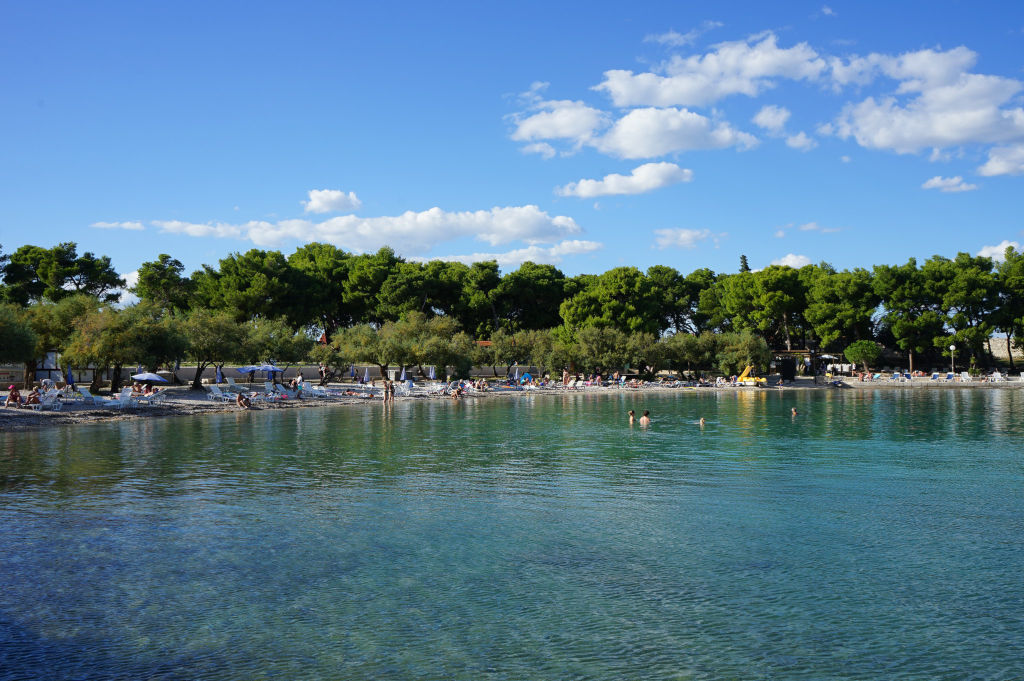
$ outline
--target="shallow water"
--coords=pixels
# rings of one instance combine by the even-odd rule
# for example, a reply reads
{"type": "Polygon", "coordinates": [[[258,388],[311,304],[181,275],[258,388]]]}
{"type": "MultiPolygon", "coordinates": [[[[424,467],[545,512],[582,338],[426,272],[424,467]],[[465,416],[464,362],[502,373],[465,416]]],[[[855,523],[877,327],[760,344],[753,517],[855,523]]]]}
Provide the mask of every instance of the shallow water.
{"type": "Polygon", "coordinates": [[[761,392],[720,393],[688,390],[666,395],[628,393],[413,403],[242,413],[118,423],[0,437],[0,679],[640,679],[1010,679],[1024,677],[1024,453],[1023,394],[1015,391],[761,392]],[[627,426],[624,413],[649,408],[656,420],[649,429],[627,426]]]}

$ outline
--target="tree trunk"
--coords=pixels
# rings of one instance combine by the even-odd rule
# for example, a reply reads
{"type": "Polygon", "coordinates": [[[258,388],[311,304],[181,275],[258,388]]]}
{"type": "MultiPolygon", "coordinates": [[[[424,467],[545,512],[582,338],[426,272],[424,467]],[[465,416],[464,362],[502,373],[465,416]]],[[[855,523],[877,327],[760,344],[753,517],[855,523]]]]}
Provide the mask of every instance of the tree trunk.
{"type": "Polygon", "coordinates": [[[202,372],[209,366],[210,362],[198,362],[196,372],[190,389],[194,391],[199,391],[203,390],[201,383],[202,372]]]}
{"type": "Polygon", "coordinates": [[[785,335],[786,348],[788,352],[792,350],[791,338],[789,327],[788,317],[788,313],[783,313],[783,323],[785,335]]]}
{"type": "Polygon", "coordinates": [[[1006,338],[1007,354],[1008,354],[1010,369],[1012,371],[1016,371],[1012,353],[1011,338],[1012,334],[1008,331],[1006,338]]]}
{"type": "Polygon", "coordinates": [[[119,392],[121,388],[121,379],[122,365],[118,364],[115,364],[112,371],[111,380],[111,393],[113,394],[119,392]]]}
{"type": "Polygon", "coordinates": [[[908,351],[908,355],[909,371],[912,375],[914,370],[913,367],[913,353],[912,351],[908,351]]]}
{"type": "Polygon", "coordinates": [[[32,385],[34,384],[37,367],[37,360],[32,360],[25,363],[25,370],[23,378],[24,389],[29,390],[32,385]]]}

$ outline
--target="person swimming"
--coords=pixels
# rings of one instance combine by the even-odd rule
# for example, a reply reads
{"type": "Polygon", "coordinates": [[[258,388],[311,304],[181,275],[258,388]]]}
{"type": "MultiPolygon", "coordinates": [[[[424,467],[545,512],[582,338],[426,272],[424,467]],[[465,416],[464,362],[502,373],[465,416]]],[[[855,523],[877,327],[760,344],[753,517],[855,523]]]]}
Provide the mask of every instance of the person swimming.
{"type": "Polygon", "coordinates": [[[796,408],[792,406],[791,411],[791,415],[795,417],[796,416],[798,415],[798,412],[796,408]]]}
{"type": "Polygon", "coordinates": [[[630,425],[633,425],[635,420],[635,414],[634,410],[629,410],[628,413],[629,421],[630,425]]]}
{"type": "Polygon", "coordinates": [[[699,420],[699,426],[702,428],[704,428],[706,422],[704,417],[701,417],[699,420]]]}
{"type": "Polygon", "coordinates": [[[649,410],[644,410],[643,414],[640,419],[639,422],[641,426],[645,426],[650,425],[651,421],[649,414],[649,410]]]}

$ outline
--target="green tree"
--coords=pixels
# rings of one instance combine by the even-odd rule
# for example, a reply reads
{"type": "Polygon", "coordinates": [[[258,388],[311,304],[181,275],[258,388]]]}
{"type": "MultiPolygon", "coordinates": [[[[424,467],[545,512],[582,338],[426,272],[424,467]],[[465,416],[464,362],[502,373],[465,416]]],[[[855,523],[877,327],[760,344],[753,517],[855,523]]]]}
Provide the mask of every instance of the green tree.
{"type": "Polygon", "coordinates": [[[873,335],[873,317],[880,303],[880,297],[875,290],[870,272],[860,268],[849,271],[835,272],[831,267],[824,265],[813,270],[807,290],[807,306],[804,314],[824,349],[834,349],[845,346],[856,340],[870,340],[873,335]]]}
{"type": "Polygon", "coordinates": [[[182,330],[188,343],[186,356],[198,364],[191,390],[202,390],[201,377],[204,370],[212,364],[221,368],[227,361],[243,358],[245,351],[245,344],[247,340],[247,328],[238,323],[230,313],[223,311],[197,309],[190,312],[182,321],[182,330]]]}
{"type": "Polygon", "coordinates": [[[941,291],[935,291],[922,274],[915,259],[911,258],[906,264],[893,266],[881,265],[874,267],[873,285],[883,307],[883,320],[893,335],[898,347],[908,353],[909,370],[913,371],[914,357],[935,348],[934,340],[944,333],[946,319],[941,310],[941,291]]]}
{"type": "Polygon", "coordinates": [[[642,332],[658,334],[663,330],[663,320],[659,315],[660,301],[647,276],[635,267],[619,267],[611,270],[585,283],[585,287],[571,298],[564,301],[560,309],[564,331],[571,340],[580,329],[591,327],[615,328],[625,333],[642,332]]]}
{"type": "Polygon", "coordinates": [[[0,363],[29,363],[36,357],[36,348],[38,337],[34,331],[25,311],[20,307],[10,304],[0,304],[0,363]]]}
{"type": "Polygon", "coordinates": [[[496,307],[508,330],[512,332],[523,329],[549,329],[561,323],[559,310],[565,298],[567,282],[565,275],[554,266],[526,261],[517,269],[502,276],[495,290],[496,307]]]}
{"type": "Polygon", "coordinates": [[[997,266],[997,302],[992,319],[993,327],[1006,334],[1006,348],[1011,370],[1015,370],[1012,349],[1013,345],[1020,345],[1020,341],[1024,336],[1024,253],[1018,252],[1012,245],[1005,250],[1004,261],[997,266]]]}
{"type": "Polygon", "coordinates": [[[308,358],[314,342],[303,330],[297,330],[282,319],[255,319],[247,324],[247,335],[243,348],[246,361],[257,362],[269,362],[287,368],[292,365],[301,363],[308,358]]]}
{"type": "Polygon", "coordinates": [[[294,305],[291,317],[294,323],[302,325],[309,324],[318,327],[330,340],[339,328],[349,326],[355,322],[350,306],[345,301],[345,286],[353,260],[351,254],[332,245],[321,243],[311,243],[297,249],[287,260],[288,266],[294,270],[303,288],[294,305]]]}
{"type": "Polygon", "coordinates": [[[160,254],[157,260],[145,262],[139,267],[137,284],[130,289],[142,302],[150,302],[160,307],[178,311],[189,310],[194,284],[188,277],[182,277],[184,266],[180,261],[166,254],[160,254]]]}
{"type": "Polygon", "coordinates": [[[876,363],[881,353],[881,349],[875,341],[865,340],[860,340],[852,343],[844,349],[844,355],[847,360],[855,364],[863,365],[866,371],[870,371],[870,366],[876,363]]]}
{"type": "Polygon", "coordinates": [[[94,296],[108,302],[116,302],[121,296],[116,289],[124,287],[125,282],[112,268],[109,256],[98,257],[87,251],[79,257],[75,242],[64,242],[50,249],[29,245],[23,246],[13,253],[4,267],[4,294],[7,300],[24,306],[31,302],[45,299],[55,302],[77,293],[94,296]]]}
{"type": "Polygon", "coordinates": [[[771,357],[769,347],[765,340],[748,329],[737,332],[733,332],[722,334],[716,360],[719,370],[726,375],[740,374],[747,365],[753,366],[757,373],[764,373],[768,368],[771,357]]]}

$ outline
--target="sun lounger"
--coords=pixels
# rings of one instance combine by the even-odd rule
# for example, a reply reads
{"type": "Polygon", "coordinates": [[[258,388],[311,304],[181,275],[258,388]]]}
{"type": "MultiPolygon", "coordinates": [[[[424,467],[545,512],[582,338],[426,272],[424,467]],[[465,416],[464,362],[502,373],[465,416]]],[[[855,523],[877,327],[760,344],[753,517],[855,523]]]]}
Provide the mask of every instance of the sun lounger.
{"type": "Polygon", "coordinates": [[[955,380],[955,376],[953,372],[947,372],[944,381],[949,382],[951,382],[955,380]]]}
{"type": "Polygon", "coordinates": [[[148,406],[157,406],[162,405],[166,400],[169,394],[165,391],[158,392],[147,395],[137,396],[136,401],[140,404],[145,404],[148,406]]]}
{"type": "Polygon", "coordinates": [[[213,401],[220,401],[225,402],[234,400],[234,397],[226,394],[216,385],[207,386],[209,391],[208,398],[213,401]]]}
{"type": "Polygon", "coordinates": [[[232,377],[225,377],[226,386],[225,390],[232,392],[243,393],[248,392],[246,389],[236,384],[232,377]]]}
{"type": "Polygon", "coordinates": [[[101,399],[93,395],[92,395],[88,388],[82,386],[77,388],[77,393],[81,396],[85,403],[90,404],[94,404],[99,402],[101,399]]]}
{"type": "Polygon", "coordinates": [[[40,397],[40,403],[27,405],[34,410],[41,411],[49,409],[55,411],[61,411],[63,404],[60,398],[62,393],[55,389],[49,391],[40,397]]]}

